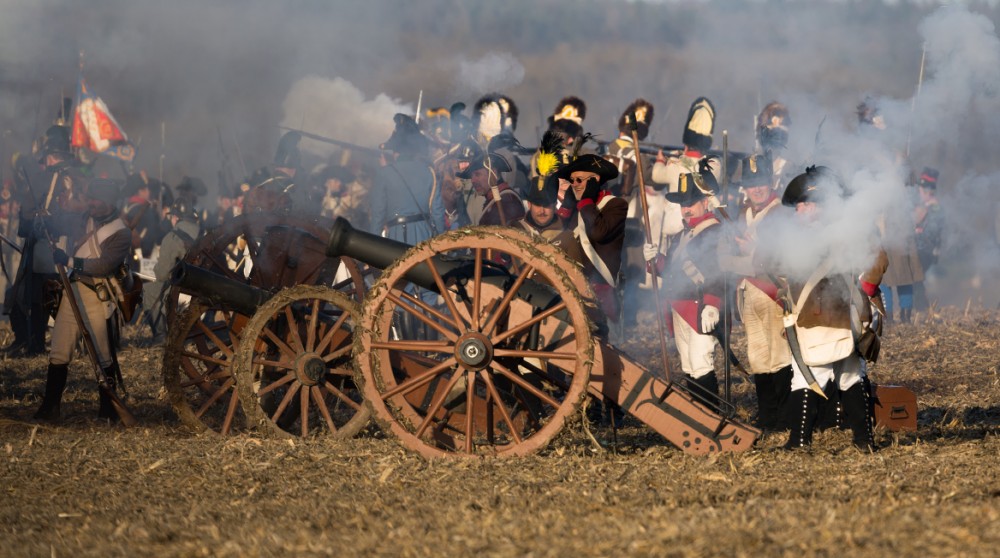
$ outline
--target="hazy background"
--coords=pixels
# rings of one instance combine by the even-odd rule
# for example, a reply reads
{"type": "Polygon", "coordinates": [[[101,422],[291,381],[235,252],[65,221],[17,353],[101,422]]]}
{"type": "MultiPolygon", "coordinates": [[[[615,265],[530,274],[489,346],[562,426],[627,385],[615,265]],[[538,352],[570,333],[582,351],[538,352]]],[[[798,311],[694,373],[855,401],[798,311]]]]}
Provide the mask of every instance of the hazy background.
{"type": "Polygon", "coordinates": [[[940,188],[956,231],[948,239],[948,258],[964,266],[937,284],[936,297],[962,304],[970,295],[995,305],[997,297],[989,279],[999,270],[995,228],[998,121],[1000,56],[995,26],[1000,13],[993,3],[969,2],[943,9],[939,2],[783,1],[628,2],[619,0],[400,1],[134,0],[0,0],[0,156],[29,149],[31,138],[51,124],[62,94],[73,95],[78,74],[78,51],[85,51],[84,73],[93,92],[103,97],[138,149],[135,165],[156,174],[162,153],[165,180],[174,185],[184,173],[202,177],[213,188],[220,163],[220,133],[234,173],[242,175],[236,146],[249,171],[271,161],[283,124],[373,147],[389,136],[393,112],[414,110],[421,89],[424,106],[446,106],[461,99],[471,106],[481,94],[496,90],[509,94],[520,108],[517,136],[526,146],[535,144],[544,120],[562,96],[577,95],[588,103],[584,128],[611,140],[620,111],[636,96],[645,97],[657,106],[650,140],[678,144],[690,102],[700,94],[711,98],[717,109],[716,131],[729,130],[732,150],[752,150],[754,117],[769,100],[784,100],[793,111],[791,158],[799,163],[821,162],[858,170],[856,185],[883,185],[872,202],[882,208],[905,194],[901,184],[910,167],[934,166],[941,170],[940,188]],[[867,94],[879,99],[890,123],[890,132],[875,140],[856,136],[854,108],[867,94]],[[923,46],[927,49],[926,74],[920,97],[913,105],[923,46]],[[909,163],[885,165],[884,158],[909,143],[909,163]],[[165,146],[161,144],[161,121],[166,126],[165,146]]]}

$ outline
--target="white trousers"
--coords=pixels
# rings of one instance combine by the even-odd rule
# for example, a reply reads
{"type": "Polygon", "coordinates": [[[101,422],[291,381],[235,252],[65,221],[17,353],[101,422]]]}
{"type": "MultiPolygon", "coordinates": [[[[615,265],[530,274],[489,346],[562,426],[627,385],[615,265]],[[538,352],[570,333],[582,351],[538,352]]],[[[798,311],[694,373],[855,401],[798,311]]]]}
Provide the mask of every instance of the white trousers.
{"type": "MultiPolygon", "coordinates": [[[[832,381],[836,381],[839,390],[844,391],[861,381],[866,373],[866,364],[863,358],[855,353],[845,358],[826,365],[814,365],[809,367],[820,388],[824,388],[832,381]]],[[[807,389],[809,386],[798,365],[793,359],[792,365],[793,373],[791,388],[793,390],[807,389]]]]}
{"type": "MultiPolygon", "coordinates": [[[[109,303],[100,301],[96,293],[88,287],[78,282],[71,283],[80,308],[84,324],[91,336],[98,354],[98,359],[102,368],[110,366],[112,362],[107,324],[109,303]]],[[[70,293],[64,293],[58,309],[51,335],[51,344],[49,362],[57,365],[68,364],[72,357],[72,353],[80,334],[69,300],[70,293]]]]}
{"type": "Polygon", "coordinates": [[[695,331],[676,311],[672,311],[675,342],[680,356],[682,372],[693,378],[699,378],[713,372],[715,348],[719,345],[717,338],[711,335],[706,335],[695,331]]]}

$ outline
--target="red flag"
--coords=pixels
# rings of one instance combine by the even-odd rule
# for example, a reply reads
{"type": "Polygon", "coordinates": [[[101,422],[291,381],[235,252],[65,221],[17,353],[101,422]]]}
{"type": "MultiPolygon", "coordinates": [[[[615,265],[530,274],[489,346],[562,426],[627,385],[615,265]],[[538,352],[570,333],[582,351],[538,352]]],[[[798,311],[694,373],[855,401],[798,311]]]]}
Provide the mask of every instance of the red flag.
{"type": "Polygon", "coordinates": [[[109,155],[128,161],[134,157],[134,149],[128,141],[126,134],[110,112],[107,106],[101,98],[90,93],[84,80],[81,75],[78,88],[78,101],[74,114],[71,139],[71,146],[76,147],[85,147],[92,151],[109,155]]]}

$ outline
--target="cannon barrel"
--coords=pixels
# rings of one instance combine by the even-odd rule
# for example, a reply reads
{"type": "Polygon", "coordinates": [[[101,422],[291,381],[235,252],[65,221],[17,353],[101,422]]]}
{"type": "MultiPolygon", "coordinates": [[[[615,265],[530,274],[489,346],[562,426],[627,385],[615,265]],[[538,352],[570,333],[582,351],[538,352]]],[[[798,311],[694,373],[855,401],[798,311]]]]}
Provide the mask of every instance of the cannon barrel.
{"type": "Polygon", "coordinates": [[[172,271],[170,281],[172,285],[195,297],[207,300],[214,306],[233,310],[247,316],[252,316],[258,308],[271,298],[272,294],[267,291],[200,267],[183,262],[179,262],[172,271]]]}
{"type": "MultiPolygon", "coordinates": [[[[379,269],[385,269],[401,257],[413,246],[353,228],[347,220],[339,216],[335,221],[330,234],[326,251],[327,257],[349,257],[379,269]]],[[[558,293],[548,286],[529,279],[524,282],[516,295],[539,309],[549,308],[558,298],[558,293]]],[[[430,260],[442,278],[446,279],[450,276],[463,273],[462,269],[469,269],[470,260],[449,260],[435,255],[430,260]]],[[[430,269],[423,264],[414,267],[405,274],[407,280],[425,289],[437,292],[437,287],[430,269]]],[[[511,278],[510,274],[485,265],[483,271],[483,281],[503,288],[511,278]]]]}

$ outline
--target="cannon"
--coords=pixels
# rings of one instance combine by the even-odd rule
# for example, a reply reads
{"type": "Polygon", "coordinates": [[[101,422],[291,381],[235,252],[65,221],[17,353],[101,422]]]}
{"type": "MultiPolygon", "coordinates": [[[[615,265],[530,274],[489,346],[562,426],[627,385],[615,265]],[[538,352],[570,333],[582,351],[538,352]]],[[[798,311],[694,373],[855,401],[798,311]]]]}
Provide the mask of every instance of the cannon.
{"type": "MultiPolygon", "coordinates": [[[[162,374],[167,397],[182,423],[194,430],[227,434],[245,429],[248,424],[230,364],[239,351],[239,336],[258,308],[283,289],[300,286],[321,285],[359,304],[364,294],[364,271],[353,260],[329,257],[325,254],[326,240],[334,220],[286,212],[252,212],[240,216],[208,232],[197,240],[175,271],[175,283],[166,293],[165,303],[169,325],[164,352],[162,374]]],[[[331,429],[325,420],[320,424],[313,422],[306,429],[313,433],[320,431],[339,436],[349,435],[354,427],[331,429]]],[[[301,422],[278,417],[285,428],[301,433],[301,422]]],[[[342,426],[350,421],[344,417],[332,420],[332,424],[342,426]]],[[[285,408],[286,413],[299,410],[297,404],[285,408]]],[[[355,421],[363,426],[367,412],[363,409],[364,416],[355,421]]]]}
{"type": "Polygon", "coordinates": [[[352,259],[383,270],[359,307],[349,308],[354,302],[321,288],[289,289],[269,299],[242,329],[232,367],[241,400],[251,422],[276,423],[264,410],[286,408],[298,401],[300,412],[313,395],[326,389],[320,363],[345,357],[345,348],[320,356],[314,350],[328,339],[351,343],[355,383],[377,422],[408,448],[428,457],[517,456],[537,451],[555,436],[588,395],[609,399],[688,453],[707,454],[747,450],[761,433],[723,414],[712,404],[642,367],[595,335],[591,319],[593,294],[579,267],[555,248],[512,228],[482,227],[449,232],[412,247],[356,230],[339,219],[332,225],[327,245],[328,257],[352,259]],[[283,386],[296,386],[296,395],[273,396],[283,386]],[[283,354],[286,361],[280,370],[267,355],[283,354]],[[273,327],[295,321],[297,328],[273,327]]]}

